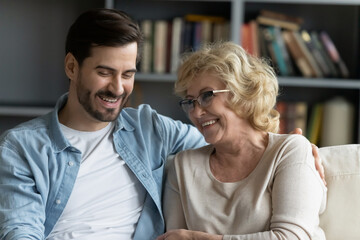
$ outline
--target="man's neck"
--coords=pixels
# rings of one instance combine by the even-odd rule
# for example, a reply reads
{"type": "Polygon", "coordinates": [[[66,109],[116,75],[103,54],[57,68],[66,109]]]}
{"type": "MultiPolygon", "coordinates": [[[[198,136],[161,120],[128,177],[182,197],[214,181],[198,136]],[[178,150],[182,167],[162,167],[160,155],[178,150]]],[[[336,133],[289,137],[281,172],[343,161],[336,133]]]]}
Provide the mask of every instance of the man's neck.
{"type": "MultiPolygon", "coordinates": [[[[86,113],[82,115],[86,117],[79,117],[79,112],[75,110],[75,111],[71,109],[67,102],[65,105],[58,113],[59,122],[64,125],[70,128],[80,131],[96,131],[101,129],[105,127],[110,123],[108,122],[104,122],[98,121],[87,115],[89,114],[86,113]]],[[[84,111],[86,110],[81,110],[84,111]]]]}

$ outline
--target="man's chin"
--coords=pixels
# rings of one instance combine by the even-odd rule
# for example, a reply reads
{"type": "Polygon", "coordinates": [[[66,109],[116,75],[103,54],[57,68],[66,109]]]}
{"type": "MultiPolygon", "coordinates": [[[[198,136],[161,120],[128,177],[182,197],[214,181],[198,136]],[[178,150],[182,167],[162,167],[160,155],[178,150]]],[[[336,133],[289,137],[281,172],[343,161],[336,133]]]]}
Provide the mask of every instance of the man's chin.
{"type": "Polygon", "coordinates": [[[97,111],[93,113],[93,117],[99,121],[104,122],[111,122],[116,120],[120,114],[122,108],[120,109],[108,109],[104,112],[99,112],[97,111]]]}

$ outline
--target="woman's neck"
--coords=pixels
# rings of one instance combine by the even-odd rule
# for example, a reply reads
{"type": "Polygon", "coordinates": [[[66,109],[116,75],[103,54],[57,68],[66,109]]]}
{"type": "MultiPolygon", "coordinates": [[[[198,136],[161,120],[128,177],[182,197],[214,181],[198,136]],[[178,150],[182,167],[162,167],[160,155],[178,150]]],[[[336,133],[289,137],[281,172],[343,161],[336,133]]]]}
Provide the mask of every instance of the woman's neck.
{"type": "Polygon", "coordinates": [[[239,181],[247,177],[256,167],[258,163],[262,157],[265,151],[268,144],[268,133],[255,130],[251,132],[247,131],[246,133],[239,134],[239,139],[235,140],[230,143],[222,144],[214,144],[214,151],[210,158],[210,167],[212,172],[216,179],[223,182],[234,182],[239,181]]]}

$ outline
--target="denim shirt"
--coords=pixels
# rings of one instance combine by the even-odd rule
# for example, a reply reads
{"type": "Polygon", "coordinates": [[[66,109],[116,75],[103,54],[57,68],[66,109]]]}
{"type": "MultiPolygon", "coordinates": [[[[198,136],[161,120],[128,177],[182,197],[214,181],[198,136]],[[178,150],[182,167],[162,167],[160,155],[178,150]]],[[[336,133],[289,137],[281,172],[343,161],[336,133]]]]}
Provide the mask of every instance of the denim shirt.
{"type": "MultiPolygon", "coordinates": [[[[51,231],[62,213],[71,194],[80,166],[82,152],[71,146],[60,130],[58,112],[68,99],[66,94],[59,99],[54,110],[48,114],[24,123],[4,133],[0,138],[0,239],[45,239],[51,231]]],[[[116,121],[113,137],[116,150],[146,189],[147,193],[142,211],[135,232],[134,238],[139,240],[154,239],[164,231],[164,222],[161,205],[164,163],[169,155],[185,149],[202,146],[206,144],[198,130],[191,126],[158,114],[147,105],[141,105],[136,109],[124,108],[116,121]]]]}

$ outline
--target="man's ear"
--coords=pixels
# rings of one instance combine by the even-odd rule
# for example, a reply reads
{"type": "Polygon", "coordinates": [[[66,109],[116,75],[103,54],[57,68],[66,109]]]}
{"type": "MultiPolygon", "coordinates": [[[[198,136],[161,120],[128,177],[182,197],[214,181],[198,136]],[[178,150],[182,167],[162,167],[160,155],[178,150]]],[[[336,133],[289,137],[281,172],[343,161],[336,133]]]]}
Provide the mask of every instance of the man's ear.
{"type": "Polygon", "coordinates": [[[77,61],[73,55],[72,53],[67,53],[65,57],[65,64],[64,62],[65,68],[65,72],[67,76],[70,80],[72,80],[76,79],[78,74],[79,68],[78,62],[77,61]]]}

